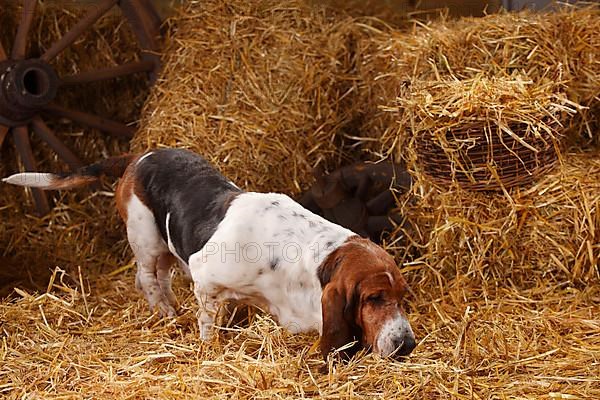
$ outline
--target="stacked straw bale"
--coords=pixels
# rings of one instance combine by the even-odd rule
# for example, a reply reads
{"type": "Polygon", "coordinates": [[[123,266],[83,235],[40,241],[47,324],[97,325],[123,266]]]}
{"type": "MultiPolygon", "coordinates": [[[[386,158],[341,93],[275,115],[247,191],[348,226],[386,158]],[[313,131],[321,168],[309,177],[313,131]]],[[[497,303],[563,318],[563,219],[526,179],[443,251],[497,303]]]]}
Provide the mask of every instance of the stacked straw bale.
{"type": "Polygon", "coordinates": [[[583,153],[566,153],[562,164],[533,186],[499,194],[474,193],[457,187],[445,190],[421,179],[413,188],[414,203],[403,204],[403,210],[416,228],[410,235],[414,245],[422,249],[422,258],[417,262],[422,262],[444,274],[469,276],[485,285],[494,284],[509,277],[514,283],[525,287],[542,281],[563,280],[581,283],[600,281],[600,237],[600,161],[595,151],[583,153]]]}
{"type": "Polygon", "coordinates": [[[300,1],[285,3],[274,0],[255,2],[229,1],[208,1],[187,4],[167,53],[162,81],[156,88],[147,104],[142,130],[133,143],[134,150],[143,150],[159,145],[189,148],[205,156],[241,187],[271,191],[300,192],[310,179],[312,169],[321,162],[339,163],[338,143],[335,133],[348,123],[347,112],[339,106],[352,77],[348,77],[349,49],[351,20],[320,7],[313,7],[300,1]]]}
{"type": "Polygon", "coordinates": [[[354,17],[376,18],[396,27],[404,26],[412,18],[424,19],[435,19],[442,13],[454,16],[480,16],[498,11],[502,4],[502,0],[386,0],[311,0],[312,3],[340,9],[354,17]]]}
{"type": "MultiPolygon", "coordinates": [[[[8,293],[17,285],[40,285],[44,287],[53,268],[58,265],[70,270],[80,264],[91,270],[99,270],[117,265],[128,257],[122,227],[114,211],[111,186],[105,185],[100,191],[85,189],[67,192],[47,192],[57,205],[50,214],[42,218],[32,217],[33,204],[22,188],[4,184],[0,188],[0,296],[8,293]]],[[[138,53],[135,37],[119,14],[115,12],[99,21],[69,48],[59,55],[53,63],[58,73],[62,75],[122,64],[135,59],[138,53]]],[[[87,111],[119,121],[128,122],[135,121],[148,94],[147,82],[145,76],[134,76],[70,88],[57,99],[58,103],[74,109],[87,111]]],[[[48,119],[48,124],[67,145],[86,162],[93,162],[104,157],[125,152],[129,146],[127,142],[64,120],[48,119]]],[[[54,2],[40,2],[30,31],[31,54],[40,54],[71,28],[89,8],[66,7],[54,2]]],[[[9,49],[16,33],[22,2],[0,1],[0,37],[5,49],[9,49]]],[[[66,166],[46,145],[33,134],[32,147],[40,170],[57,171],[65,170],[66,166]]],[[[20,169],[12,138],[7,138],[1,150],[0,176],[4,177],[20,169]]]]}
{"type": "MultiPolygon", "coordinates": [[[[363,29],[364,37],[357,46],[361,61],[358,71],[360,78],[355,92],[357,101],[363,103],[354,110],[364,122],[365,135],[382,138],[380,150],[401,157],[405,149],[403,145],[410,127],[398,123],[396,98],[410,95],[412,85],[442,81],[465,81],[484,78],[519,80],[538,86],[553,85],[552,90],[557,94],[564,93],[568,102],[594,108],[600,101],[600,33],[597,28],[600,22],[600,6],[591,6],[583,8],[563,8],[553,13],[534,13],[530,12],[493,14],[483,18],[433,21],[427,24],[419,23],[409,32],[390,29],[380,25],[363,29]]],[[[584,128],[586,136],[591,137],[598,134],[588,125],[584,128]]],[[[589,120],[595,118],[583,109],[582,114],[589,120]]],[[[438,104],[444,106],[444,97],[439,95],[438,104]]]]}
{"type": "Polygon", "coordinates": [[[368,21],[373,22],[376,20],[397,28],[406,27],[410,22],[410,13],[415,11],[415,4],[410,0],[398,0],[394,1],[380,0],[307,0],[311,5],[317,7],[325,5],[329,8],[340,11],[354,18],[358,21],[368,21]]]}

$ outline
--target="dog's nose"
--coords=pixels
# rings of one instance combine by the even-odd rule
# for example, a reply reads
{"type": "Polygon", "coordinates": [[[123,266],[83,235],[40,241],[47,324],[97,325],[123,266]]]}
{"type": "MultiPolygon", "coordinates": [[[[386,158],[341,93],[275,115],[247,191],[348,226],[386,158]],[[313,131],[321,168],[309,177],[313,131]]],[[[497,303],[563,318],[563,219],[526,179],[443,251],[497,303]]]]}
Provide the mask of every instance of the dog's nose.
{"type": "Polygon", "coordinates": [[[409,355],[413,351],[416,346],[415,338],[410,334],[406,334],[403,339],[398,340],[395,342],[397,350],[395,354],[400,357],[409,355]]]}

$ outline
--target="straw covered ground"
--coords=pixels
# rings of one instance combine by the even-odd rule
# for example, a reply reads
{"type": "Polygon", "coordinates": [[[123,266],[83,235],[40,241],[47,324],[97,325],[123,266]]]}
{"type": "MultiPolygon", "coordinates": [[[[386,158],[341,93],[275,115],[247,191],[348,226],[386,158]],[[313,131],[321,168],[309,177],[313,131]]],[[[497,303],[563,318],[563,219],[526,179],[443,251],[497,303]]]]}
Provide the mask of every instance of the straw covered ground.
{"type": "Polygon", "coordinates": [[[359,357],[348,364],[336,364],[323,373],[323,363],[314,349],[315,335],[288,335],[267,318],[257,317],[248,328],[224,331],[210,344],[199,344],[194,314],[195,305],[191,291],[181,289],[176,292],[183,301],[182,313],[176,321],[161,321],[149,316],[144,302],[132,289],[133,271],[93,278],[80,278],[76,272],[71,278],[56,279],[50,292],[41,294],[18,291],[13,299],[0,305],[4,337],[0,354],[2,369],[0,390],[10,398],[21,398],[28,394],[44,398],[451,398],[535,398],[562,399],[597,398],[600,388],[597,374],[600,345],[597,305],[600,297],[597,285],[577,288],[564,281],[544,280],[543,284],[525,289],[517,286],[508,279],[482,286],[468,285],[460,277],[436,280],[437,273],[426,267],[407,271],[417,296],[411,300],[411,321],[421,342],[407,363],[394,363],[371,356],[359,357]]]}
{"type": "MultiPolygon", "coordinates": [[[[3,277],[0,317],[0,394],[9,398],[318,398],[600,399],[600,270],[600,169],[594,112],[579,108],[579,104],[598,110],[599,67],[598,9],[564,10],[557,14],[505,14],[455,21],[420,22],[404,30],[367,17],[356,17],[296,1],[262,0],[258,2],[208,0],[190,3],[174,21],[164,57],[166,69],[142,111],[142,129],[131,146],[137,151],[156,146],[183,146],[203,153],[238,184],[246,189],[282,191],[296,196],[312,182],[311,168],[321,163],[330,169],[357,157],[375,160],[387,156],[406,161],[416,181],[410,192],[398,198],[398,207],[410,224],[384,239],[386,248],[394,254],[413,291],[406,305],[419,345],[404,363],[362,354],[347,364],[321,361],[314,334],[290,335],[259,311],[240,326],[226,325],[211,343],[199,343],[194,299],[188,283],[176,275],[176,293],[182,305],[177,320],[162,320],[148,311],[145,301],[134,289],[134,265],[105,184],[103,191],[59,195],[58,209],[42,220],[27,216],[19,189],[2,187],[0,236],[3,277]],[[524,187],[486,193],[432,181],[419,165],[415,138],[431,129],[433,119],[445,115],[443,126],[464,120],[496,124],[528,116],[531,127],[555,136],[560,148],[555,165],[524,187]],[[443,104],[438,88],[465,94],[443,104]],[[498,114],[506,99],[513,114],[498,114]],[[542,120],[549,112],[559,123],[542,120]],[[452,104],[454,117],[442,106],[452,104]]],[[[90,160],[123,148],[119,143],[88,138],[78,143],[90,160]]],[[[13,153],[4,147],[3,158],[13,153]]]]}

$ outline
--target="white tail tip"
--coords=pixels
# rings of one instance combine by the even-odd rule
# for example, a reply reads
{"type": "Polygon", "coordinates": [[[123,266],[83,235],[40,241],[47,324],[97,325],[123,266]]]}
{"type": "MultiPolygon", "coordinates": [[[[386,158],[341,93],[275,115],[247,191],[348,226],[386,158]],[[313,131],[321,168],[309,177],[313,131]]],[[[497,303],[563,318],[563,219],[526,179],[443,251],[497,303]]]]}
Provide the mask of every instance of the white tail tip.
{"type": "Polygon", "coordinates": [[[43,173],[27,172],[25,173],[20,173],[12,175],[6,178],[2,179],[3,182],[15,185],[22,186],[40,188],[46,188],[50,187],[57,177],[56,175],[49,173],[43,173]]]}

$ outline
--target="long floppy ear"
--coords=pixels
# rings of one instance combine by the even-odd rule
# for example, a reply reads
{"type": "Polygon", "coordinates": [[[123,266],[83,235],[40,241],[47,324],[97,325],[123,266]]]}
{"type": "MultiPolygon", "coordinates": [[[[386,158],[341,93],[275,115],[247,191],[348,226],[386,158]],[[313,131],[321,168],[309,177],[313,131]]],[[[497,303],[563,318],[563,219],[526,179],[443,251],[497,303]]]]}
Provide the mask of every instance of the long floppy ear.
{"type": "Polygon", "coordinates": [[[353,294],[348,295],[343,293],[334,285],[327,285],[322,295],[322,316],[323,324],[322,335],[320,341],[320,349],[323,356],[326,360],[329,353],[353,341],[357,341],[356,344],[340,353],[343,358],[351,358],[360,348],[360,330],[354,321],[355,297],[353,294]]]}

